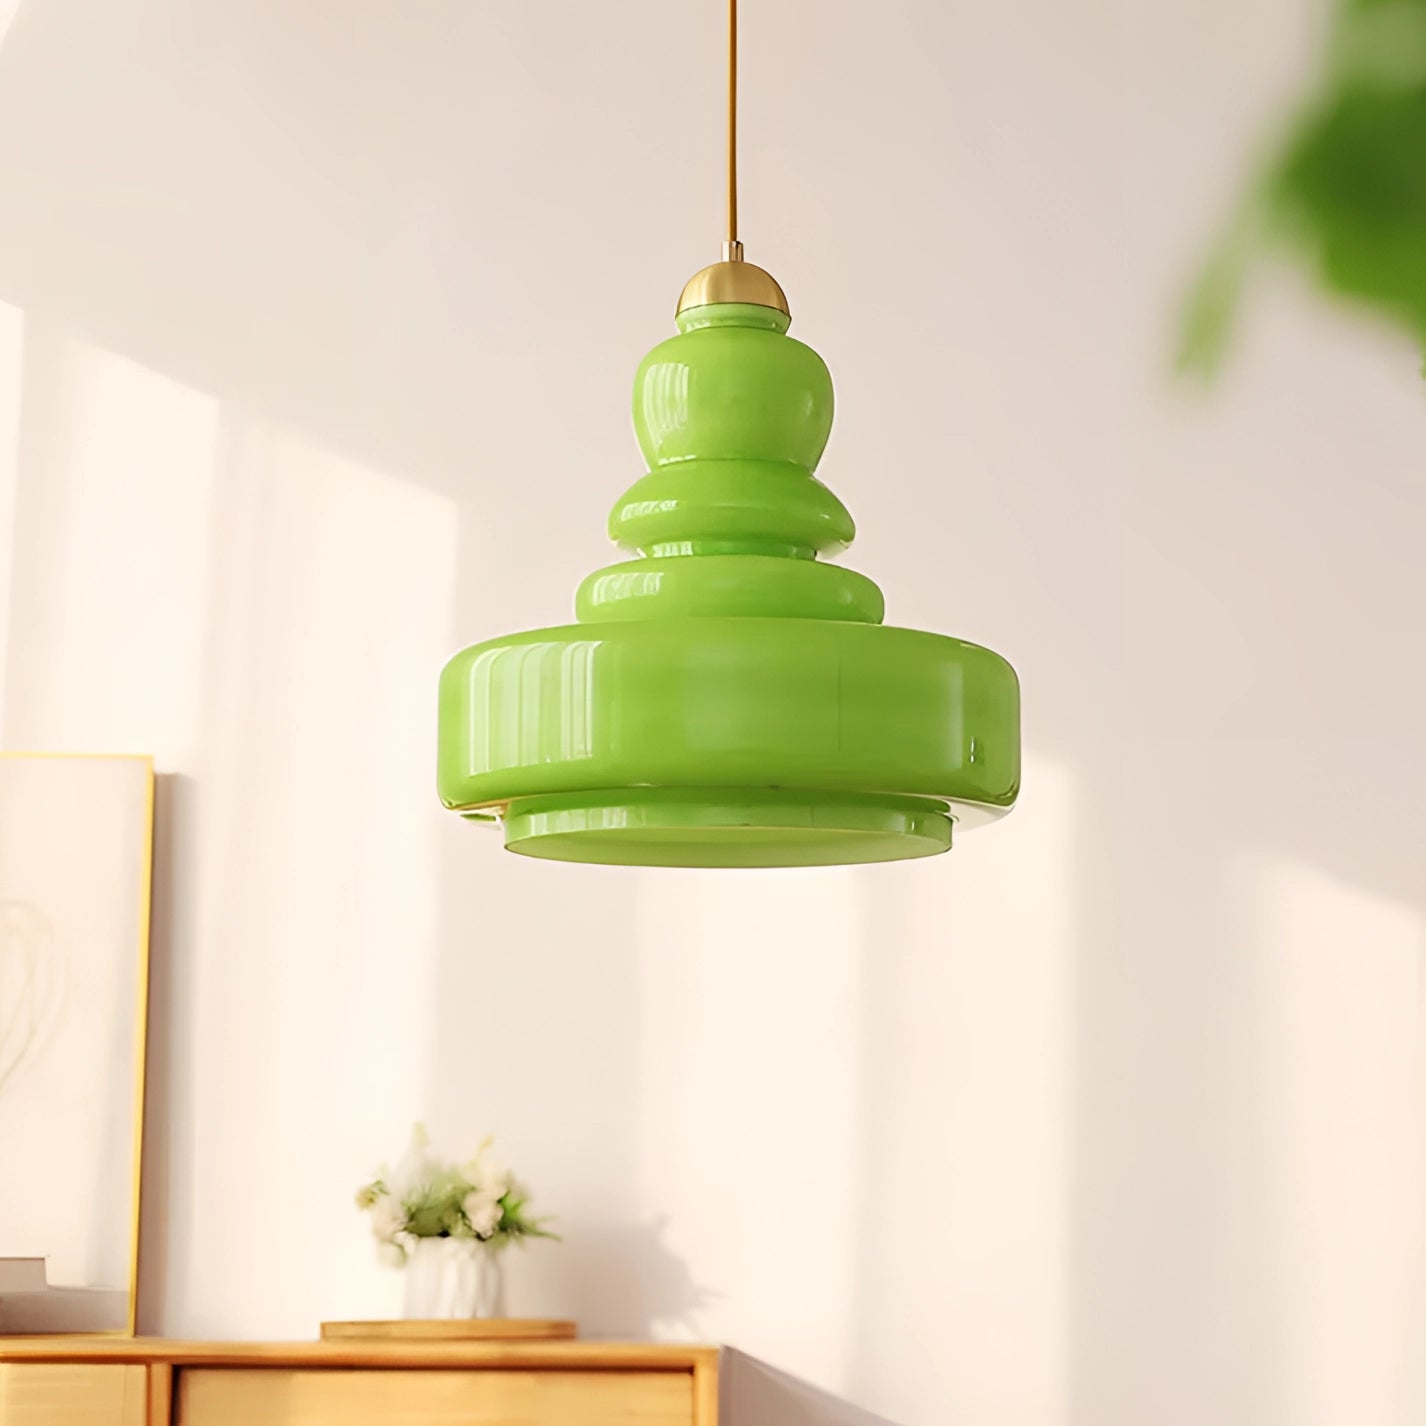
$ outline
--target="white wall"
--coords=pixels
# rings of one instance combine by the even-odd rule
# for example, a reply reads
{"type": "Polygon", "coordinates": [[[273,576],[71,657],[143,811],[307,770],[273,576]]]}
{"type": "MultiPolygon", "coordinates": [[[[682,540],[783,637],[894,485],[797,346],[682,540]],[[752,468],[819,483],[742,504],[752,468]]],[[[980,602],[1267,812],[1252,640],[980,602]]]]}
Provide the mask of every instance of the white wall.
{"type": "Polygon", "coordinates": [[[1272,278],[1221,386],[1205,397],[1166,378],[1174,305],[1257,134],[1310,56],[1304,0],[1145,6],[752,0],[745,6],[745,239],[791,294],[795,330],[829,359],[842,407],[824,472],[862,524],[850,562],[883,582],[893,620],[980,639],[1012,658],[1025,681],[1026,795],[1014,817],[928,865],[778,875],[645,873],[523,863],[437,808],[432,783],[435,673],[462,642],[566,617],[576,581],[607,558],[605,510],[640,470],[626,413],[633,368],[718,240],[717,5],[534,5],[23,0],[0,50],[0,540],[4,746],[155,751],[163,780],[143,1327],[182,1335],[310,1336],[321,1317],[389,1313],[400,1289],[374,1266],[348,1194],[418,1114],[455,1147],[494,1129],[568,1237],[517,1262],[515,1307],[576,1314],[590,1332],[684,1334],[731,1342],[807,1388],[782,1420],[1023,1426],[1407,1426],[1426,1414],[1421,953],[1426,902],[1426,684],[1420,654],[1423,411],[1417,353],[1272,278]]]}

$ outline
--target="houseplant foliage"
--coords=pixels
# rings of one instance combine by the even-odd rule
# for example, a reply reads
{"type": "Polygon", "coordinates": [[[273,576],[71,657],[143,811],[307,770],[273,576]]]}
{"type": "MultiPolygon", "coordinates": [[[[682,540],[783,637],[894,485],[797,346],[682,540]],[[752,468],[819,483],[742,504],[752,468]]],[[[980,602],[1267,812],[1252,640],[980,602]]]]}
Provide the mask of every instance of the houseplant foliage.
{"type": "Polygon", "coordinates": [[[421,1124],[415,1127],[407,1150],[392,1168],[385,1167],[356,1193],[357,1206],[368,1213],[382,1262],[407,1269],[406,1316],[411,1317],[466,1317],[503,1315],[503,1280],[495,1253],[511,1242],[536,1237],[555,1238],[542,1221],[529,1215],[529,1191],[493,1156],[490,1138],[468,1159],[458,1162],[439,1158],[431,1152],[429,1138],[421,1124]]]}
{"type": "Polygon", "coordinates": [[[1185,367],[1207,373],[1218,366],[1239,298],[1254,258],[1268,247],[1297,252],[1323,287],[1383,316],[1426,346],[1426,0],[1336,0],[1324,56],[1317,74],[1203,272],[1189,304],[1181,354],[1185,367]]]}

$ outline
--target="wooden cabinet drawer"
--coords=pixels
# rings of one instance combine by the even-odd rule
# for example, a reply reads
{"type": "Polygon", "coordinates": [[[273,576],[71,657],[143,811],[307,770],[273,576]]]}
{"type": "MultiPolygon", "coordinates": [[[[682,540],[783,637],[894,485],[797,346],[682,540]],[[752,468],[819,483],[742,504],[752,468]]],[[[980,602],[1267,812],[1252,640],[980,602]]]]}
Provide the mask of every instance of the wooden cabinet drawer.
{"type": "Polygon", "coordinates": [[[147,1367],[140,1365],[83,1365],[27,1363],[0,1363],[0,1422],[5,1426],[145,1426],[147,1367]]]}
{"type": "Polygon", "coordinates": [[[692,1372],[668,1371],[322,1369],[318,1370],[183,1368],[177,1378],[177,1426],[383,1426],[587,1426],[692,1426],[694,1401],[692,1372]]]}

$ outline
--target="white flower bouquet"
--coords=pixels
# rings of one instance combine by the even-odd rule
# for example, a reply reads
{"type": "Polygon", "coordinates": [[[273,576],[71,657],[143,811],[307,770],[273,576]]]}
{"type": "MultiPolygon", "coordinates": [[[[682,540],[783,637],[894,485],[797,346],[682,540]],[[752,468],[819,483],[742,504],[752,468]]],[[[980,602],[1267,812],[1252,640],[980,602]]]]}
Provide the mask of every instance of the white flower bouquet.
{"type": "Polygon", "coordinates": [[[491,1154],[492,1140],[487,1139],[470,1159],[459,1164],[433,1157],[424,1127],[416,1125],[409,1147],[393,1168],[382,1167],[376,1178],[358,1190],[356,1205],[369,1213],[381,1260],[393,1266],[404,1265],[419,1239],[476,1240],[493,1248],[530,1237],[556,1239],[541,1220],[528,1215],[529,1192],[491,1154]]]}

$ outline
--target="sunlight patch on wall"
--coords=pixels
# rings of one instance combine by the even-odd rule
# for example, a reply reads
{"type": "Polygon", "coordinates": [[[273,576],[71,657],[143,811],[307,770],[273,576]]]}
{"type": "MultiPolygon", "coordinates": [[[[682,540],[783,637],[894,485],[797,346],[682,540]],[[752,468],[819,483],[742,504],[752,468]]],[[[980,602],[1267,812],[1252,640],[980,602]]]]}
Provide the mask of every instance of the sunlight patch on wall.
{"type": "Polygon", "coordinates": [[[270,1226],[290,1220],[292,1185],[338,1214],[379,1156],[400,1150],[426,1092],[434,1051],[427,1034],[437,997],[438,837],[444,815],[433,793],[435,678],[449,648],[457,521],[450,502],[250,419],[232,422],[224,448],[223,543],[215,573],[223,593],[211,625],[203,771],[202,958],[193,999],[198,1043],[229,1039],[240,1052],[196,1058],[191,1131],[196,1140],[194,1198],[226,1224],[222,1235],[200,1228],[185,1245],[196,1287],[189,1312],[221,1332],[255,1321],[299,1335],[309,1332],[324,1302],[344,1301],[358,1315],[391,1313],[396,1280],[376,1267],[354,1213],[347,1232],[291,1234],[277,1247],[270,1226]],[[254,1177],[249,1157],[254,1143],[262,1143],[283,1171],[254,1177]],[[231,1284],[222,1304],[205,1303],[199,1285],[209,1279],[231,1284]],[[294,1085],[317,1087],[320,1103],[291,1093],[294,1085]],[[387,1054],[391,1044],[426,1047],[427,1053],[387,1054]]]}
{"type": "MultiPolygon", "coordinates": [[[[7,652],[11,613],[14,560],[14,518],[19,475],[19,445],[24,327],[22,310],[9,304],[0,303],[0,746],[5,746],[5,701],[7,652]]],[[[5,17],[0,9],[0,40],[3,36],[5,17]]]]}
{"type": "Polygon", "coordinates": [[[1426,1091],[1423,1085],[1423,926],[1414,910],[1297,862],[1264,857],[1251,868],[1259,916],[1260,1035],[1269,1162],[1277,1166],[1283,1377],[1295,1395],[1287,1415],[1302,1426],[1388,1426],[1419,1418],[1418,1383],[1411,1366],[1420,1348],[1411,1333],[1426,1275],[1426,1165],[1423,1161],[1426,1091]]]}
{"type": "Polygon", "coordinates": [[[871,959],[861,884],[853,871],[766,873],[650,872],[639,878],[638,931],[641,955],[640,1197],[645,1215],[670,1218],[668,1244],[709,1298],[683,1331],[748,1344],[789,1370],[835,1386],[845,1370],[845,1345],[857,1324],[856,1255],[860,1234],[877,1229],[863,1220],[859,1189],[863,1160],[862,1007],[871,959]]]}
{"type": "Polygon", "coordinates": [[[23,382],[24,408],[13,529],[14,561],[5,694],[7,743],[39,750],[151,752],[170,765],[186,762],[197,746],[212,546],[212,506],[218,411],[216,400],[30,317],[26,322],[23,382]]]}
{"type": "MultiPolygon", "coordinates": [[[[21,442],[13,521],[13,604],[6,672],[6,742],[32,747],[155,753],[171,857],[155,900],[174,930],[167,996],[183,1010],[155,1082],[174,1152],[161,1191],[170,1205],[164,1318],[221,1336],[274,1327],[305,1336],[328,1300],[377,1316],[391,1312],[394,1281],[374,1268],[353,1212],[352,1236],[272,1232],[291,1218],[291,1183],[318,1202],[341,1205],[385,1148],[400,1146],[429,1069],[420,1054],[389,1060],[384,1045],[425,1043],[433,1004],[438,906],[436,839],[443,815],[433,793],[435,677],[449,650],[457,516],[450,500],[325,452],[156,373],[26,318],[21,442]],[[218,1279],[232,1286],[217,1298],[205,1286],[218,1279]]],[[[19,390],[15,375],[0,369],[0,392],[19,390]]]]}
{"type": "Polygon", "coordinates": [[[864,1169],[866,1188],[858,1231],[865,1234],[858,1378],[896,1384],[896,1396],[866,1403],[892,1418],[994,1421],[1004,1426],[1046,1426],[1065,1419],[1067,1408],[1072,1153],[1076,810],[1073,776],[1031,752],[1026,754],[1025,792],[1014,814],[987,830],[963,837],[949,856],[911,865],[890,875],[866,874],[876,892],[869,927],[874,978],[868,996],[871,1151],[864,1169]],[[925,1323],[926,1331],[906,1331],[906,1322],[925,1323]]]}

